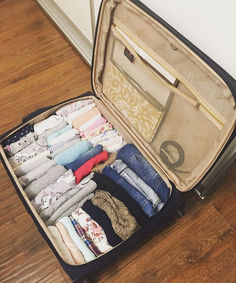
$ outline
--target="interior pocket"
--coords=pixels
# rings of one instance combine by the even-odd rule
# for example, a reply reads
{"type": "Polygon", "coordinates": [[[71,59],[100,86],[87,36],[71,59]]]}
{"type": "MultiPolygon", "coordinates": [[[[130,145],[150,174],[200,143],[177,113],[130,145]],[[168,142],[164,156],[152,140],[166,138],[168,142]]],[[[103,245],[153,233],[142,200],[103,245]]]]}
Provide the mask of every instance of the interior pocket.
{"type": "Polygon", "coordinates": [[[138,132],[146,141],[151,142],[160,123],[164,113],[163,111],[157,109],[150,103],[146,100],[143,93],[130,81],[125,77],[124,73],[120,70],[110,61],[107,66],[106,71],[104,75],[103,92],[106,96],[121,113],[138,132]]]}

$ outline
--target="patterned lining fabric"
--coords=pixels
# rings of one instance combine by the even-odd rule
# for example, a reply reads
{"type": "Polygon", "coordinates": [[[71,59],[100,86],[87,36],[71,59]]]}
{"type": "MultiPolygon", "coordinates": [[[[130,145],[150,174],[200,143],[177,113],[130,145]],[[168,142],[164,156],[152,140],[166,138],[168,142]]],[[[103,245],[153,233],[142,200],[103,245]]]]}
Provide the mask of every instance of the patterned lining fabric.
{"type": "Polygon", "coordinates": [[[124,118],[128,120],[142,136],[146,140],[150,142],[154,135],[163,113],[159,111],[148,102],[137,90],[134,86],[132,86],[122,73],[110,62],[107,65],[107,70],[105,74],[105,78],[103,81],[103,91],[107,97],[122,114],[124,118]]]}

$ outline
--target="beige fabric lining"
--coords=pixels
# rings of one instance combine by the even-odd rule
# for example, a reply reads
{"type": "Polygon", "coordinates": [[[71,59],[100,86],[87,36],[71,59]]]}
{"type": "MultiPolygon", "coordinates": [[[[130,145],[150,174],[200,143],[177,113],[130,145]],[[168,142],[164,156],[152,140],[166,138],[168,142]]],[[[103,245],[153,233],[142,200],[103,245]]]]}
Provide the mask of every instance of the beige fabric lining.
{"type": "MultiPolygon", "coordinates": [[[[175,184],[179,190],[184,191],[191,189],[200,179],[213,163],[219,154],[221,149],[226,142],[235,124],[236,117],[235,112],[235,103],[232,95],[229,89],[223,81],[213,70],[178,39],[162,26],[128,0],[125,0],[113,6],[113,13],[112,22],[105,21],[104,29],[108,29],[111,24],[116,24],[123,28],[127,34],[132,40],[136,40],[149,55],[160,60],[171,73],[180,80],[177,88],[192,98],[199,97],[199,103],[196,104],[196,108],[190,107],[180,98],[175,95],[171,105],[162,124],[159,128],[152,143],[147,143],[131,124],[129,124],[115,108],[112,102],[104,95],[102,85],[103,81],[98,81],[97,72],[100,76],[100,79],[105,80],[107,67],[106,66],[111,61],[116,62],[121,69],[128,74],[129,78],[133,79],[145,92],[148,84],[153,85],[149,76],[142,76],[145,72],[141,73],[139,68],[137,68],[137,61],[124,63],[125,58],[113,51],[114,38],[111,32],[105,42],[100,45],[103,31],[98,33],[95,55],[98,54],[104,55],[103,64],[95,56],[93,74],[93,80],[95,91],[99,95],[106,106],[110,108],[112,112],[116,113],[118,119],[132,135],[139,146],[139,148],[157,164],[162,164],[158,166],[175,184]],[[158,155],[161,142],[167,139],[174,139],[183,147],[186,154],[186,159],[183,165],[177,169],[187,172],[182,173],[174,170],[172,171],[164,164],[158,155]],[[220,128],[214,121],[215,118],[223,122],[220,128]],[[145,77],[145,82],[141,83],[140,76],[145,77]],[[173,124],[169,128],[165,125],[170,125],[170,120],[173,124]],[[181,105],[181,109],[176,108],[177,105],[181,105]],[[177,125],[181,123],[180,129],[177,125]],[[197,123],[195,119],[199,120],[197,123]]],[[[103,2],[103,7],[109,4],[109,0],[103,2]]],[[[150,94],[160,102],[158,98],[149,91],[150,94]]],[[[99,25],[104,25],[101,21],[99,25]]],[[[104,13],[103,17],[107,18],[104,13]]]]}

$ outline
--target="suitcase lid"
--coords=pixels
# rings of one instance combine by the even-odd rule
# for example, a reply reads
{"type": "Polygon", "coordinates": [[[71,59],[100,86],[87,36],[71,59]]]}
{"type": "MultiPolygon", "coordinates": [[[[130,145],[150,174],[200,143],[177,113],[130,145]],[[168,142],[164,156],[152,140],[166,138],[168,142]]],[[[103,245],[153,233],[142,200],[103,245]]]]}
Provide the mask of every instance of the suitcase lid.
{"type": "Polygon", "coordinates": [[[92,66],[92,86],[95,93],[112,112],[132,138],[134,142],[160,174],[166,177],[175,184],[176,188],[182,191],[190,190],[200,181],[216,160],[232,133],[235,126],[236,116],[235,104],[236,86],[235,80],[219,66],[140,2],[135,0],[104,0],[101,5],[97,27],[92,66]]]}

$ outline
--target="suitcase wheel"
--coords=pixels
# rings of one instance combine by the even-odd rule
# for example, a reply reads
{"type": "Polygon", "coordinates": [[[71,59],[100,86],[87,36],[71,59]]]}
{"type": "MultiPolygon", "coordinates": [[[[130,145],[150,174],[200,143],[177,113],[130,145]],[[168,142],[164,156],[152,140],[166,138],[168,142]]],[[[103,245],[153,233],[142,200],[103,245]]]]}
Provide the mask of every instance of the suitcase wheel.
{"type": "Polygon", "coordinates": [[[90,277],[87,277],[74,281],[74,283],[92,283],[95,281],[90,277]]]}
{"type": "Polygon", "coordinates": [[[176,211],[177,216],[180,218],[184,217],[185,213],[183,209],[180,209],[176,211]]]}

